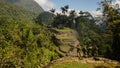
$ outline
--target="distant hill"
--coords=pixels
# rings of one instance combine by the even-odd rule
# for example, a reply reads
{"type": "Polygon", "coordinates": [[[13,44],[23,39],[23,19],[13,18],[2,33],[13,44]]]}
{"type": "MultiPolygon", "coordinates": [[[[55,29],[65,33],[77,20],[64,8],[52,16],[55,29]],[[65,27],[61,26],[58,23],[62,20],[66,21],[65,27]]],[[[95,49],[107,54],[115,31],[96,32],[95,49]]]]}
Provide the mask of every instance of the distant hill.
{"type": "Polygon", "coordinates": [[[6,0],[6,1],[11,3],[14,4],[15,4],[27,10],[28,11],[35,12],[33,13],[39,14],[44,11],[34,0],[6,0]]]}
{"type": "Polygon", "coordinates": [[[43,23],[44,24],[51,25],[49,24],[53,23],[54,17],[55,15],[49,12],[45,11],[46,12],[43,12],[40,14],[39,15],[37,18],[38,20],[39,18],[42,19],[43,23]]]}
{"type": "Polygon", "coordinates": [[[11,18],[17,21],[24,21],[29,22],[27,21],[32,21],[34,17],[35,19],[36,15],[36,14],[26,10],[21,7],[14,4],[12,4],[8,2],[7,2],[4,0],[0,0],[0,17],[11,18]]]}

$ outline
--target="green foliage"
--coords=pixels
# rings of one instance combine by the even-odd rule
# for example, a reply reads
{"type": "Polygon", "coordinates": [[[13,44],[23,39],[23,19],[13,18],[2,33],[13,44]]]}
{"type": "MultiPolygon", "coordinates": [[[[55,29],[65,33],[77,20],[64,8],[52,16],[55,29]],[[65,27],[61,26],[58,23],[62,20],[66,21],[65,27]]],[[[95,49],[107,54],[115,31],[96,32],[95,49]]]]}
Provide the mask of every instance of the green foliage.
{"type": "MultiPolygon", "coordinates": [[[[61,11],[63,11],[61,13],[57,13],[57,14],[58,15],[54,16],[54,20],[52,24],[51,23],[52,27],[56,27],[62,29],[65,27],[74,28],[75,22],[76,13],[75,10],[71,10],[70,13],[68,12],[69,6],[67,5],[63,7],[61,7],[61,11]]],[[[53,9],[49,10],[53,13],[55,12],[55,9],[53,9]]]]}
{"type": "Polygon", "coordinates": [[[34,23],[21,23],[15,22],[15,21],[11,19],[7,19],[5,18],[6,19],[1,19],[0,22],[2,22],[2,24],[0,26],[0,64],[1,62],[0,66],[4,68],[5,67],[12,67],[12,66],[16,68],[21,67],[29,68],[40,67],[46,64],[47,63],[48,63],[52,60],[59,58],[58,54],[56,53],[55,52],[55,47],[51,40],[51,36],[52,36],[50,32],[44,27],[36,24],[34,23]]]}
{"type": "Polygon", "coordinates": [[[25,23],[33,21],[33,17],[34,19],[35,17],[37,15],[24,9],[23,8],[13,4],[9,3],[4,0],[0,0],[0,17],[12,18],[14,20],[18,22],[22,22],[20,21],[25,22],[27,22],[25,23]]]}
{"type": "Polygon", "coordinates": [[[119,7],[116,6],[112,7],[111,8],[112,0],[111,1],[107,0],[105,0],[101,2],[102,11],[103,11],[104,18],[106,18],[105,22],[103,22],[107,24],[108,31],[107,29],[106,33],[110,36],[108,37],[112,40],[110,41],[107,39],[106,42],[108,40],[109,43],[112,43],[110,44],[112,49],[112,50],[111,54],[112,53],[111,57],[115,59],[120,60],[120,53],[119,55],[120,51],[120,45],[119,47],[120,41],[120,34],[119,36],[120,32],[120,16],[119,7]]]}
{"type": "Polygon", "coordinates": [[[42,25],[43,24],[46,25],[51,25],[53,23],[55,15],[49,12],[44,12],[38,15],[40,16],[37,16],[36,21],[36,23],[37,23],[41,24],[40,21],[42,21],[42,25]]]}
{"type": "Polygon", "coordinates": [[[53,23],[52,24],[53,27],[62,28],[70,26],[67,24],[69,24],[68,19],[69,18],[65,15],[59,15],[57,16],[56,16],[53,23]]]}
{"type": "MultiPolygon", "coordinates": [[[[107,35],[109,34],[105,33],[105,30],[106,29],[104,29],[100,30],[102,29],[98,27],[100,26],[95,23],[94,22],[94,21],[85,16],[81,16],[77,18],[76,21],[77,21],[76,28],[80,36],[80,41],[81,43],[80,44],[84,46],[84,45],[89,46],[94,46],[92,47],[97,46],[98,48],[98,52],[99,56],[103,56],[104,57],[112,55],[110,54],[112,51],[111,47],[111,43],[109,42],[113,41],[111,39],[111,35],[107,35]],[[103,32],[102,30],[103,30],[104,30],[103,32]]],[[[107,28],[106,25],[105,28],[107,28]]]]}
{"type": "Polygon", "coordinates": [[[76,19],[77,23],[76,28],[80,36],[80,42],[82,43],[80,43],[83,47],[84,45],[91,46],[97,46],[99,49],[99,54],[101,54],[102,50],[105,50],[100,47],[104,45],[101,43],[103,43],[100,33],[100,31],[97,26],[94,22],[95,21],[93,21],[88,18],[84,16],[83,17],[79,17],[76,19]]]}

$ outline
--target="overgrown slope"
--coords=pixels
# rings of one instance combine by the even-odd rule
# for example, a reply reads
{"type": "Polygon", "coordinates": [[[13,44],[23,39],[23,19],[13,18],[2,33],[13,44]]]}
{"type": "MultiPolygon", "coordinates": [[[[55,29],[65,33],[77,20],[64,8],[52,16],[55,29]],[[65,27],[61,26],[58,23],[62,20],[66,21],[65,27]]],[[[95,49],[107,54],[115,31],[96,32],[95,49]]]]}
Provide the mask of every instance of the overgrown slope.
{"type": "Polygon", "coordinates": [[[52,35],[49,30],[48,30],[44,27],[40,25],[34,23],[30,23],[20,22],[19,23],[14,20],[10,19],[2,18],[0,18],[0,67],[3,68],[22,68],[20,67],[29,68],[34,68],[39,67],[37,68],[41,67],[46,64],[55,59],[59,57],[57,53],[55,51],[55,46],[52,41],[51,38],[52,35]]]}
{"type": "Polygon", "coordinates": [[[14,4],[9,3],[3,0],[0,0],[0,68],[37,68],[37,67],[39,68],[43,66],[53,60],[59,58],[58,54],[55,51],[55,44],[54,46],[52,39],[51,41],[52,33],[44,26],[36,24],[33,20],[36,16],[37,15],[29,11],[27,11],[21,7],[14,4]]]}

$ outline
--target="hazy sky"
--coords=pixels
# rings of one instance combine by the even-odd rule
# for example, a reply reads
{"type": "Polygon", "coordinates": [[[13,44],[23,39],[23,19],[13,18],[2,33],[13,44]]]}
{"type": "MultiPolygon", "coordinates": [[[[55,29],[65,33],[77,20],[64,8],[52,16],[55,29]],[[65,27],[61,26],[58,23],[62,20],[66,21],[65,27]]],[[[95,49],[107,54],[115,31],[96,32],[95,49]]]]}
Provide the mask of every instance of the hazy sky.
{"type": "MultiPolygon", "coordinates": [[[[67,5],[71,6],[69,7],[76,10],[86,10],[91,11],[96,10],[97,7],[99,7],[97,3],[98,2],[103,1],[101,0],[35,0],[37,3],[43,7],[43,9],[48,10],[52,8],[58,9],[62,6],[67,5]]],[[[120,4],[120,0],[114,0],[112,1],[116,1],[115,2],[120,4]]]]}
{"type": "Polygon", "coordinates": [[[55,5],[56,10],[57,9],[61,7],[61,6],[68,5],[70,6],[70,8],[78,10],[90,10],[88,11],[96,10],[96,9],[98,6],[97,2],[100,2],[102,0],[48,0],[54,3],[55,5]]]}
{"type": "MultiPolygon", "coordinates": [[[[92,13],[94,15],[98,14],[98,15],[102,13],[100,11],[96,11],[97,8],[99,7],[98,2],[102,1],[104,0],[34,0],[41,6],[43,6],[41,7],[45,10],[51,10],[49,9],[53,8],[57,9],[58,12],[60,9],[60,7],[67,5],[69,5],[70,9],[74,9],[78,11],[79,10],[88,11],[92,13]]],[[[118,3],[120,6],[120,0],[113,0],[112,4],[114,4],[118,3]]]]}

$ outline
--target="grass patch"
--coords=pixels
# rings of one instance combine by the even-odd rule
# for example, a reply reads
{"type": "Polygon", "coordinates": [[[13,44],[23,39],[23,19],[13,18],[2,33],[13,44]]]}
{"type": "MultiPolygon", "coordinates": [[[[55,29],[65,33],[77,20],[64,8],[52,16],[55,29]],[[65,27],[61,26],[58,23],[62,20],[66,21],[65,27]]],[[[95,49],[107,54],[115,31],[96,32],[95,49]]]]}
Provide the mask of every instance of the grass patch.
{"type": "Polygon", "coordinates": [[[106,64],[93,63],[89,64],[91,63],[83,63],[77,62],[73,61],[75,62],[62,62],[57,64],[53,64],[50,68],[120,68],[120,65],[118,64],[108,64],[104,63],[106,64]]]}
{"type": "Polygon", "coordinates": [[[73,39],[73,40],[77,38],[73,36],[59,36],[58,34],[57,38],[62,39],[73,39]]]}
{"type": "Polygon", "coordinates": [[[56,31],[61,32],[70,32],[72,30],[69,28],[59,29],[54,28],[56,31]]]}
{"type": "Polygon", "coordinates": [[[64,63],[55,64],[52,66],[50,67],[53,68],[94,68],[93,64],[84,64],[77,62],[62,62],[64,63]]]}
{"type": "Polygon", "coordinates": [[[60,46],[61,50],[62,50],[66,52],[68,52],[71,47],[68,45],[62,45],[60,46]]]}
{"type": "Polygon", "coordinates": [[[56,48],[57,54],[58,52],[61,56],[65,56],[66,54],[61,52],[61,50],[60,52],[58,47],[56,48]]]}

